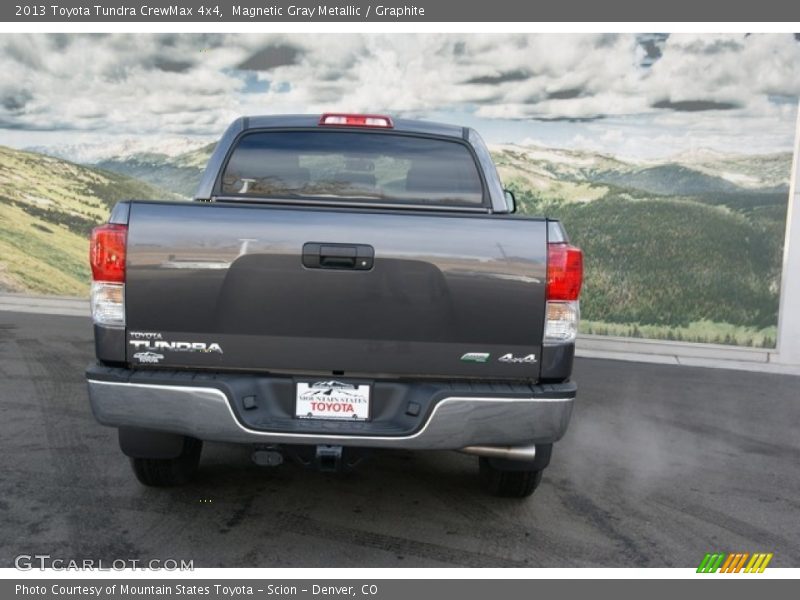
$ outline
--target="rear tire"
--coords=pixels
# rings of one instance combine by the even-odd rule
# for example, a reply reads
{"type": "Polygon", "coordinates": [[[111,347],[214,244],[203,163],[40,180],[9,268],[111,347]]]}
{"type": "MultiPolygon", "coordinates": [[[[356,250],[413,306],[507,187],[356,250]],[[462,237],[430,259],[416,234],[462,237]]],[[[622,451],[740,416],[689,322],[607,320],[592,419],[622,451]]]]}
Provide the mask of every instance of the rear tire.
{"type": "Polygon", "coordinates": [[[144,485],[154,487],[166,487],[182,485],[190,481],[197,470],[202,450],[202,441],[185,436],[183,443],[183,448],[177,457],[168,459],[150,458],[131,458],[132,468],[138,480],[144,485]]]}
{"type": "Polygon", "coordinates": [[[489,459],[485,457],[479,457],[479,464],[480,477],[485,488],[492,494],[499,497],[514,498],[521,498],[530,497],[542,480],[543,469],[507,470],[498,468],[492,465],[489,459]]]}
{"type": "Polygon", "coordinates": [[[544,469],[549,465],[552,456],[553,444],[537,444],[535,459],[529,463],[506,459],[481,457],[479,459],[480,476],[485,488],[496,497],[523,498],[530,496],[541,482],[544,469]]]}

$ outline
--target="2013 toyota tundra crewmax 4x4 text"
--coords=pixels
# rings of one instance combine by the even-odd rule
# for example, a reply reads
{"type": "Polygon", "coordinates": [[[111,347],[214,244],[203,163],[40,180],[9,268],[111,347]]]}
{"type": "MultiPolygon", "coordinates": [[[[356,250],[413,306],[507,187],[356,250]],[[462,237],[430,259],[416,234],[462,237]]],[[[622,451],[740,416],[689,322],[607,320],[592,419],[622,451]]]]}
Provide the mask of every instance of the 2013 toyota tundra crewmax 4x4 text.
{"type": "Polygon", "coordinates": [[[570,244],[559,221],[515,215],[514,196],[504,190],[485,143],[469,128],[376,115],[327,114],[320,116],[267,116],[236,119],[216,145],[193,202],[126,201],[115,205],[108,223],[93,230],[91,243],[92,305],[97,362],[87,369],[90,404],[99,423],[118,428],[120,444],[141,483],[158,486],[183,483],[198,467],[203,440],[251,444],[257,464],[278,465],[286,455],[327,470],[352,465],[366,449],[455,450],[479,456],[481,480],[496,495],[523,497],[532,494],[551,458],[552,445],[565,433],[577,390],[571,378],[582,277],[582,253],[570,244]]]}

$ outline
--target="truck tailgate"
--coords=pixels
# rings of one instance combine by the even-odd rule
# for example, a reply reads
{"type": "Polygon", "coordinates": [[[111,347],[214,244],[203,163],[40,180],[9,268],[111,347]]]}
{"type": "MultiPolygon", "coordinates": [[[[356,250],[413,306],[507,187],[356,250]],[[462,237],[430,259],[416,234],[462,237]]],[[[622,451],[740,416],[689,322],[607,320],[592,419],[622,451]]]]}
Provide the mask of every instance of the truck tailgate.
{"type": "Polygon", "coordinates": [[[142,368],[157,367],[221,370],[248,370],[354,376],[538,379],[545,302],[547,223],[543,220],[431,212],[356,210],[268,205],[133,202],[129,214],[126,296],[126,354],[128,362],[142,368]]]}

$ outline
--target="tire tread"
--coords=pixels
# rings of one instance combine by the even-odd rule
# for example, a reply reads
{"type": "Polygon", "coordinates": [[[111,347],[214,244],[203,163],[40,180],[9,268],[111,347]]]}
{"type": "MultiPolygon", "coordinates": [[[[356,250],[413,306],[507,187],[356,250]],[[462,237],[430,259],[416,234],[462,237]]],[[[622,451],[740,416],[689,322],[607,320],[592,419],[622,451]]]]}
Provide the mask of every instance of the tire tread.
{"type": "Polygon", "coordinates": [[[485,488],[492,494],[499,497],[514,498],[525,498],[531,496],[542,480],[543,470],[503,470],[493,467],[487,458],[481,457],[479,463],[480,475],[485,488]]]}
{"type": "Polygon", "coordinates": [[[202,441],[187,437],[184,441],[182,452],[178,457],[170,459],[159,459],[131,458],[131,462],[134,473],[139,481],[144,485],[152,487],[167,487],[183,485],[191,480],[198,467],[202,449],[202,441]]]}

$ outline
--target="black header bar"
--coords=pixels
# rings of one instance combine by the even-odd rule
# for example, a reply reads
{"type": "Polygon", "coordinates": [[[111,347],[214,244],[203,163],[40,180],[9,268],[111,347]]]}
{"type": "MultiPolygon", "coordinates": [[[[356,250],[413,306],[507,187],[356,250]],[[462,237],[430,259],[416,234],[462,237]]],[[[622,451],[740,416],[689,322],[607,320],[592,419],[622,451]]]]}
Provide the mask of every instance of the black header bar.
{"type": "Polygon", "coordinates": [[[0,4],[0,16],[4,22],[193,22],[439,22],[711,22],[800,22],[800,3],[783,0],[761,0],[757,2],[738,0],[663,0],[659,2],[644,2],[640,0],[539,0],[534,2],[522,0],[388,0],[384,3],[370,1],[315,2],[304,0],[14,0],[0,4]]]}

